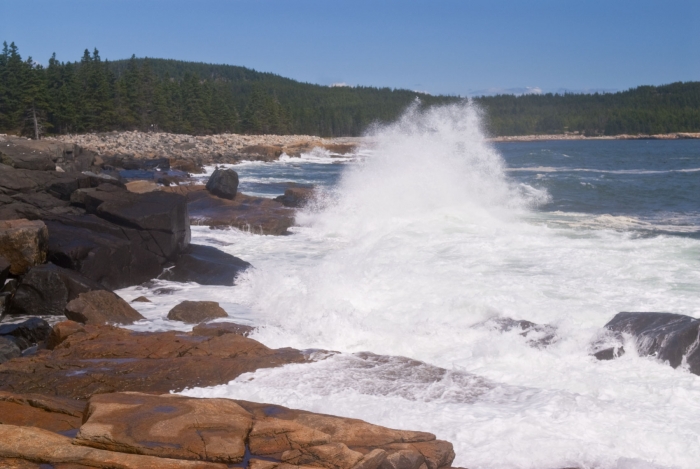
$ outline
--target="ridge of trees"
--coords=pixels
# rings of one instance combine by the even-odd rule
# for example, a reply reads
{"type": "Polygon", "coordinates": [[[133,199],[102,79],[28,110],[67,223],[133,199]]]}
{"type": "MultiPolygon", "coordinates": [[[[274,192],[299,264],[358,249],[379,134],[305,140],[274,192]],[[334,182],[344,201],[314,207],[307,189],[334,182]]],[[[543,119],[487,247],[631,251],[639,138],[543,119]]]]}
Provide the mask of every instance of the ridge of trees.
{"type": "MultiPolygon", "coordinates": [[[[36,137],[44,133],[57,134],[127,130],[162,131],[193,134],[206,134],[230,132],[257,134],[307,134],[325,136],[357,136],[374,122],[394,121],[418,96],[422,106],[452,103],[464,99],[457,96],[436,96],[399,89],[367,87],[330,87],[300,82],[273,74],[230,65],[217,65],[165,59],[136,58],[114,61],[102,60],[97,49],[86,51],[78,62],[60,62],[54,54],[45,67],[28,58],[23,60],[15,44],[4,43],[0,57],[0,132],[18,133],[36,137]]],[[[588,135],[612,135],[624,133],[700,132],[700,82],[680,82],[662,86],[643,86],[619,93],[585,94],[503,95],[473,98],[485,111],[487,131],[496,136],[581,132],[588,135]]]]}

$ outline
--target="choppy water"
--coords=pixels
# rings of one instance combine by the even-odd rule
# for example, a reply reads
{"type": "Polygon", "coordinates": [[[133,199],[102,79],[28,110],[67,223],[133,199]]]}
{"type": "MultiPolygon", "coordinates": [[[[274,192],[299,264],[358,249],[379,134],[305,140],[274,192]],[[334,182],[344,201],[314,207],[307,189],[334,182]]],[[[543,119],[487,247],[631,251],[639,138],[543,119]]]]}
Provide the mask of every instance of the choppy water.
{"type": "Polygon", "coordinates": [[[283,238],[194,227],[193,242],[214,245],[255,265],[232,288],[164,283],[147,291],[135,287],[119,292],[127,299],[146,293],[155,303],[137,305],[146,318],[136,329],[190,328],[162,318],[182,299],[214,299],[237,321],[262,326],[253,337],[272,347],[316,348],[343,352],[309,365],[294,365],[247,374],[224,386],[187,390],[190,395],[240,398],[359,418],[387,426],[428,431],[454,443],[457,456],[454,465],[472,468],[526,468],[589,467],[614,468],[698,467],[700,459],[700,377],[630,353],[615,361],[599,362],[589,356],[589,346],[617,311],[668,311],[700,317],[700,205],[700,144],[696,141],[597,141],[488,144],[480,130],[478,113],[468,107],[452,106],[421,114],[411,110],[400,122],[375,132],[375,146],[353,160],[340,160],[323,153],[272,163],[237,164],[242,190],[269,196],[281,194],[288,180],[326,187],[321,203],[299,215],[295,234],[283,238]],[[535,348],[515,332],[500,332],[482,322],[499,315],[556,326],[558,341],[546,348],[535,348]],[[358,354],[364,352],[413,358],[423,363],[358,354]],[[157,287],[177,289],[157,295],[157,287]]]}

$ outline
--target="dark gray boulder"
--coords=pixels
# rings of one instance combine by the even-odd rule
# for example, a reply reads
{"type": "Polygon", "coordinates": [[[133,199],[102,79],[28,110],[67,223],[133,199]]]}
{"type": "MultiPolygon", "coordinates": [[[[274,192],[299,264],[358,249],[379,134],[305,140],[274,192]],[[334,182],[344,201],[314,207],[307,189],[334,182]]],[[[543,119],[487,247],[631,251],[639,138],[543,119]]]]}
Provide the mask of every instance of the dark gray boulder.
{"type": "Polygon", "coordinates": [[[231,169],[216,169],[210,177],[206,185],[206,189],[212,194],[225,199],[235,199],[239,182],[239,180],[237,172],[231,169]]]}
{"type": "Polygon", "coordinates": [[[0,336],[0,364],[10,359],[20,357],[21,353],[20,349],[14,341],[4,337],[0,336]]]}
{"type": "Polygon", "coordinates": [[[111,184],[103,184],[95,188],[77,190],[71,196],[71,203],[84,207],[86,211],[114,224],[146,232],[151,240],[155,243],[152,250],[165,259],[172,260],[188,245],[191,237],[186,197],[179,194],[157,191],[138,194],[129,192],[111,184]]]}
{"type": "Polygon", "coordinates": [[[10,303],[8,314],[19,315],[63,315],[67,303],[77,297],[81,293],[94,290],[105,290],[102,285],[81,275],[77,272],[59,267],[50,263],[31,268],[19,284],[10,303]]]}
{"type": "Polygon", "coordinates": [[[247,262],[213,247],[191,244],[177,260],[174,267],[167,269],[160,275],[159,279],[181,282],[194,282],[204,285],[219,285],[230,286],[234,284],[235,278],[251,265],[247,262]]]}
{"type": "Polygon", "coordinates": [[[51,333],[52,329],[48,322],[40,318],[31,318],[20,323],[0,325],[0,337],[13,341],[18,346],[20,350],[25,350],[33,345],[47,340],[51,333]]]}
{"type": "MultiPolygon", "coordinates": [[[[700,375],[700,319],[696,319],[689,316],[669,313],[647,312],[620,312],[604,327],[615,335],[629,334],[635,338],[638,354],[644,356],[656,356],[659,360],[668,362],[670,366],[676,368],[685,362],[692,373],[700,375]]],[[[602,359],[608,358],[612,353],[613,357],[621,354],[607,349],[597,350],[595,355],[602,359]]]]}

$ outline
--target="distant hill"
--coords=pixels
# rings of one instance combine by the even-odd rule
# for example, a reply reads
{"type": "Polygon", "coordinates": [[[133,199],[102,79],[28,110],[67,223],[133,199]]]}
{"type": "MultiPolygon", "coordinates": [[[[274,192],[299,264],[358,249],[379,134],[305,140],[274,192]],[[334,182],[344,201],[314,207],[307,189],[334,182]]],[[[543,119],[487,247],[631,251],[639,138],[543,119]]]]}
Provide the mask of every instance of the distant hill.
{"type": "MultiPolygon", "coordinates": [[[[0,58],[0,132],[23,133],[76,133],[115,130],[157,130],[180,133],[203,134],[230,132],[244,133],[305,134],[324,136],[354,136],[362,134],[372,122],[392,122],[418,97],[422,107],[450,103],[464,99],[457,96],[434,96],[409,90],[367,87],[329,87],[306,83],[237,66],[209,64],[162,59],[138,59],[102,61],[97,50],[85,52],[79,62],[60,62],[53,56],[45,68],[29,59],[23,60],[14,44],[4,46],[0,58]]],[[[488,132],[495,136],[559,133],[578,131],[589,135],[633,133],[700,132],[700,81],[654,87],[646,86],[619,93],[606,94],[504,95],[473,98],[485,111],[488,132]]]]}

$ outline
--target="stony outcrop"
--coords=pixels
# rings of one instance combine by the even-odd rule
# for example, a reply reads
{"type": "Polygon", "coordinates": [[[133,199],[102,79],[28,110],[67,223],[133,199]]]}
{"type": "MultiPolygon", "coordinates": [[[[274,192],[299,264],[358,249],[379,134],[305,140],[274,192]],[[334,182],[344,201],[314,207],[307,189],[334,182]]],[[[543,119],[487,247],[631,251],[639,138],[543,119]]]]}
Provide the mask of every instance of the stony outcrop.
{"type": "Polygon", "coordinates": [[[233,200],[236,196],[239,183],[238,175],[235,170],[217,168],[212,174],[206,184],[206,189],[212,194],[221,198],[233,200]]]}
{"type": "Polygon", "coordinates": [[[79,294],[94,290],[101,290],[105,289],[100,284],[85,277],[74,271],[61,268],[53,264],[50,263],[33,267],[21,280],[12,298],[9,309],[9,314],[34,315],[63,315],[68,302],[78,297],[79,294]]]}
{"type": "Polygon", "coordinates": [[[15,341],[5,337],[0,336],[0,364],[6,361],[21,356],[21,351],[15,341]]]}
{"type": "Polygon", "coordinates": [[[210,386],[229,382],[241,374],[263,368],[308,361],[304,353],[291,349],[271,349],[253,340],[234,333],[215,334],[209,331],[205,334],[174,332],[138,333],[112,326],[81,325],[72,321],[65,321],[55,325],[48,341],[49,350],[40,350],[35,355],[14,359],[0,365],[0,391],[27,393],[40,393],[49,395],[84,399],[96,393],[131,391],[165,393],[195,386],[210,386]]]}
{"type": "Polygon", "coordinates": [[[342,138],[326,139],[314,136],[292,135],[249,135],[223,134],[207,136],[194,136],[165,133],[127,132],[107,132],[109,133],[59,136],[45,141],[63,142],[75,145],[95,153],[107,163],[114,165],[123,163],[113,159],[118,157],[122,160],[135,159],[158,159],[169,158],[171,167],[194,173],[203,164],[234,163],[244,160],[272,161],[284,154],[292,156],[310,152],[315,148],[322,148],[334,154],[345,154],[354,152],[357,145],[364,140],[360,138],[342,138]]]}
{"type": "Polygon", "coordinates": [[[149,235],[152,239],[152,250],[157,254],[167,259],[171,259],[189,244],[190,238],[189,220],[186,199],[176,194],[161,192],[152,192],[141,194],[137,194],[129,192],[110,184],[103,184],[95,188],[89,189],[81,189],[72,194],[71,202],[84,207],[86,211],[117,225],[136,229],[149,235]]]}
{"type": "Polygon", "coordinates": [[[234,323],[227,322],[223,323],[205,323],[195,326],[192,331],[193,335],[214,337],[226,334],[237,334],[246,337],[253,332],[254,328],[250,326],[242,325],[234,323]]]}
{"type": "Polygon", "coordinates": [[[232,227],[258,234],[268,234],[277,235],[288,234],[288,228],[294,225],[294,211],[281,203],[271,199],[238,194],[235,200],[224,199],[210,194],[203,186],[192,185],[165,189],[187,195],[190,224],[195,225],[203,225],[218,228],[232,227]]]}
{"type": "Polygon", "coordinates": [[[19,394],[4,392],[0,392],[0,425],[10,425],[34,427],[66,435],[75,436],[82,422],[84,410],[86,406],[85,402],[71,399],[48,396],[40,394],[19,394]]]}
{"type": "Polygon", "coordinates": [[[220,307],[218,302],[208,301],[184,301],[171,309],[166,317],[171,320],[180,321],[191,324],[197,324],[214,319],[229,317],[224,309],[220,307]]]}
{"type": "Polygon", "coordinates": [[[623,344],[625,334],[633,337],[638,353],[643,356],[654,356],[675,368],[685,363],[693,374],[700,374],[700,319],[678,314],[650,312],[620,312],[604,326],[612,335],[612,341],[599,341],[593,352],[598,359],[609,359],[614,358],[624,353],[623,344]],[[607,344],[602,347],[600,343],[607,344]]]}
{"type": "Polygon", "coordinates": [[[31,318],[18,324],[17,323],[0,325],[0,337],[13,341],[17,345],[20,350],[24,350],[36,344],[46,341],[50,335],[52,328],[46,321],[40,318],[31,318]]]}
{"type": "Polygon", "coordinates": [[[226,469],[227,465],[184,460],[170,459],[101,450],[73,444],[72,439],[40,428],[9,425],[0,425],[0,458],[49,464],[53,467],[61,468],[62,464],[67,469],[71,469],[84,467],[108,469],[226,469]]]}
{"type": "Polygon", "coordinates": [[[436,469],[450,466],[454,456],[451,443],[436,440],[434,434],[390,429],[357,420],[293,410],[284,407],[223,399],[198,399],[169,395],[158,396],[136,393],[113,393],[93,396],[90,400],[86,417],[73,443],[106,450],[181,459],[190,459],[233,464],[243,462],[247,452],[251,462],[286,464],[334,469],[420,469],[436,469]]]}
{"type": "Polygon", "coordinates": [[[229,286],[234,285],[236,277],[250,266],[248,262],[226,253],[214,247],[190,244],[176,261],[174,266],[165,270],[158,278],[178,282],[194,282],[204,285],[218,285],[229,286]]]}
{"type": "Polygon", "coordinates": [[[100,324],[131,324],[137,321],[145,318],[121,298],[112,292],[104,290],[96,290],[80,294],[66,305],[65,310],[65,316],[69,319],[76,322],[93,325],[100,324]]]}
{"type": "Polygon", "coordinates": [[[44,263],[46,259],[48,243],[48,231],[46,225],[41,221],[32,221],[24,219],[17,220],[0,220],[0,253],[10,264],[10,273],[17,275],[23,274],[33,266],[44,263]]]}
{"type": "Polygon", "coordinates": [[[0,163],[19,169],[36,170],[54,170],[58,167],[67,172],[88,170],[95,160],[95,155],[81,147],[72,143],[65,143],[49,139],[35,140],[8,136],[3,139],[3,143],[0,147],[0,163]]]}

